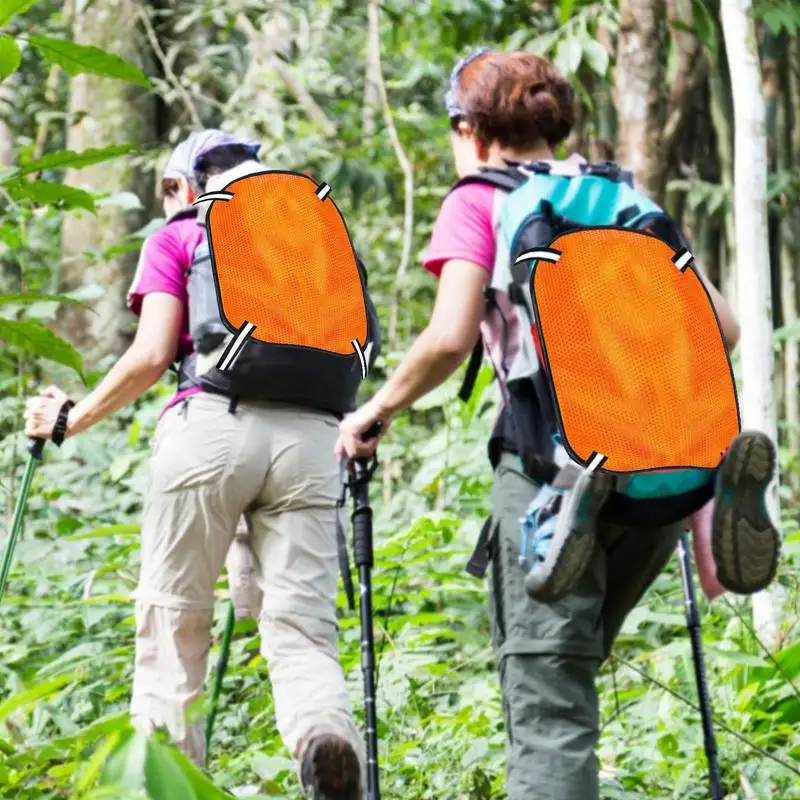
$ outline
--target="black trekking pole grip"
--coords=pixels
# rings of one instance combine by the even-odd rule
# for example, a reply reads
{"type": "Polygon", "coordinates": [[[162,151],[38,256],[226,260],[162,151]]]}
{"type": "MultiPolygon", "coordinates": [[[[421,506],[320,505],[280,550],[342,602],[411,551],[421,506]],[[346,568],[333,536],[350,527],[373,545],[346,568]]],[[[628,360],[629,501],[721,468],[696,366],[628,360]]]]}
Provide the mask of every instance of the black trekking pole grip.
{"type": "Polygon", "coordinates": [[[37,437],[35,438],[30,438],[26,449],[30,456],[38,460],[42,458],[44,448],[46,444],[46,439],[37,437]]]}
{"type": "MultiPolygon", "coordinates": [[[[355,563],[357,567],[365,566],[373,567],[372,518],[372,511],[369,505],[368,492],[368,484],[371,476],[367,459],[358,458],[353,460],[354,476],[352,490],[354,502],[354,508],[352,516],[353,532],[353,546],[355,563]]],[[[367,441],[377,435],[382,427],[382,422],[378,421],[361,435],[362,441],[367,441]]]]}
{"type": "MultiPolygon", "coordinates": [[[[64,439],[67,427],[68,413],[75,405],[72,400],[67,399],[63,402],[59,411],[57,419],[52,432],[51,439],[56,446],[60,447],[64,439]]],[[[41,460],[44,448],[47,440],[39,437],[30,438],[26,449],[30,456],[38,460],[41,460]]]]}

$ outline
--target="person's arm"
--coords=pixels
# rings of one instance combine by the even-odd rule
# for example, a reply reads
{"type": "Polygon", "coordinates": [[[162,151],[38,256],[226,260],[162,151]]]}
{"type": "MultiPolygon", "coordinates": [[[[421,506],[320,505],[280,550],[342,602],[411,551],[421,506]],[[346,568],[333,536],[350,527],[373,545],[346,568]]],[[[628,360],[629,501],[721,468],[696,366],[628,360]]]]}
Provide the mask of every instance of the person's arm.
{"type": "Polygon", "coordinates": [[[443,383],[460,365],[474,346],[478,338],[485,309],[483,288],[489,277],[488,271],[476,263],[459,259],[451,259],[446,262],[441,273],[434,309],[430,322],[416,340],[400,365],[388,380],[368,402],[342,420],[335,452],[339,457],[346,452],[350,457],[367,457],[372,454],[395,414],[413,404],[416,400],[443,383]],[[361,438],[379,421],[383,424],[383,429],[366,441],[361,438]]]}
{"type": "Polygon", "coordinates": [[[452,259],[443,266],[432,316],[429,323],[414,343],[400,366],[374,396],[372,401],[380,413],[391,416],[410,406],[418,399],[443,383],[461,364],[473,348],[478,337],[485,307],[484,287],[489,277],[487,270],[475,263],[459,259],[452,259]]]}
{"type": "Polygon", "coordinates": [[[184,311],[182,302],[174,295],[161,292],[154,292],[144,295],[139,323],[133,343],[94,390],[76,404],[69,414],[66,435],[70,436],[85,430],[137,399],[157,382],[176,357],[184,311]]]}
{"type": "Polygon", "coordinates": [[[696,271],[708,292],[714,308],[718,317],[723,338],[728,350],[732,351],[740,339],[740,326],[730,305],[698,266],[696,271]]]}

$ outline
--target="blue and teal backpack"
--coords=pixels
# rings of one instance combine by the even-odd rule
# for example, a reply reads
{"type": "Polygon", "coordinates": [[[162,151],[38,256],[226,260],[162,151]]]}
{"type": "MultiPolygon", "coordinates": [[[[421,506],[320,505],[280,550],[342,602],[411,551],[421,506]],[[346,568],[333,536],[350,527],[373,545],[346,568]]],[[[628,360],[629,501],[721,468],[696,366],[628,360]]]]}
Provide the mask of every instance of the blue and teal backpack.
{"type": "MultiPolygon", "coordinates": [[[[507,169],[486,168],[459,181],[451,191],[467,183],[485,183],[503,191],[495,220],[497,254],[492,279],[486,290],[487,318],[504,331],[500,360],[492,359],[505,402],[489,443],[489,458],[495,467],[502,451],[518,453],[530,477],[539,483],[552,485],[561,468],[571,461],[562,443],[553,389],[542,364],[541,346],[530,332],[536,327],[530,290],[531,260],[516,261],[521,254],[547,247],[559,235],[582,228],[608,226],[648,232],[667,243],[677,253],[690,248],[679,227],[662,208],[633,187],[632,175],[614,163],[582,164],[579,176],[556,174],[548,162],[525,164],[508,162],[507,169]]],[[[616,476],[615,488],[600,514],[603,520],[628,525],[661,526],[682,520],[705,505],[713,497],[716,469],[686,469],[616,476]]],[[[470,397],[486,350],[481,336],[470,359],[460,396],[463,401],[470,397]]],[[[485,559],[476,554],[468,570],[476,575],[485,572],[485,559]]],[[[486,544],[488,520],[480,539],[486,544]]]]}

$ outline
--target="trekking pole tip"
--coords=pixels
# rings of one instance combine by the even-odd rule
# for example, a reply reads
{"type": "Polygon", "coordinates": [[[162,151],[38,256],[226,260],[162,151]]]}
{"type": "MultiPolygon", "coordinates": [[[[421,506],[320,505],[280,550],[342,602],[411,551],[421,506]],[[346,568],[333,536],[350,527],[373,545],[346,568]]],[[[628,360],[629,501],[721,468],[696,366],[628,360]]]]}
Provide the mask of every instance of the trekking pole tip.
{"type": "Polygon", "coordinates": [[[41,459],[46,442],[45,438],[31,438],[26,448],[28,453],[33,457],[37,459],[41,459]]]}

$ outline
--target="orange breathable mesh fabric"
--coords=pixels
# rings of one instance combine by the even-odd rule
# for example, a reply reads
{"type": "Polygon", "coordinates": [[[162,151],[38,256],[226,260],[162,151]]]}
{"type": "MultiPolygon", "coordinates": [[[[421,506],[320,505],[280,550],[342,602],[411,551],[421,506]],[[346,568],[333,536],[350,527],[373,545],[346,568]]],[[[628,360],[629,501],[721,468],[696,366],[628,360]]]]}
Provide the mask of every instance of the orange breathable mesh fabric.
{"type": "Polygon", "coordinates": [[[353,338],[364,347],[367,336],[367,319],[362,287],[352,246],[344,223],[332,199],[320,200],[315,194],[318,187],[311,179],[298,175],[266,173],[247,176],[231,183],[224,191],[234,194],[231,200],[213,200],[207,222],[223,313],[228,323],[237,329],[246,321],[256,326],[251,338],[270,343],[307,346],[341,354],[353,354],[353,338]]]}
{"type": "Polygon", "coordinates": [[[715,468],[740,428],[733,377],[711,302],[697,274],[690,266],[682,274],[671,259],[676,253],[663,241],[639,232],[608,229],[586,229],[559,236],[549,247],[562,253],[557,263],[537,260],[530,282],[539,317],[542,340],[568,446],[583,463],[596,451],[608,457],[602,469],[613,472],[630,472],[667,468],[715,468]]]}

